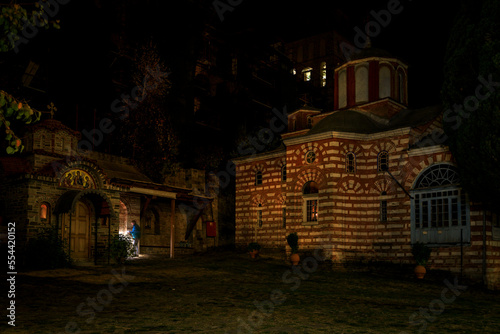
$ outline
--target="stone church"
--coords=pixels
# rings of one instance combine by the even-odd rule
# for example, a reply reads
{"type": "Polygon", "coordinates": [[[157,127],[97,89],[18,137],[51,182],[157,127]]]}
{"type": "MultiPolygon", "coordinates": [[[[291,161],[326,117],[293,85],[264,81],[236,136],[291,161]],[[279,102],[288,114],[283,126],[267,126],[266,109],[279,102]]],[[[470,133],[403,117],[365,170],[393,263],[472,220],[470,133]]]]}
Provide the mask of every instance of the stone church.
{"type": "Polygon", "coordinates": [[[299,237],[299,249],[303,252],[321,248],[328,259],[338,263],[349,261],[379,261],[408,264],[415,263],[411,251],[412,244],[422,242],[431,247],[432,251],[428,267],[459,273],[474,279],[480,279],[485,275],[489,288],[500,288],[500,225],[496,213],[484,212],[479,204],[470,202],[460,185],[460,178],[452,154],[444,144],[442,125],[442,108],[435,106],[415,110],[408,108],[408,68],[406,64],[382,50],[367,48],[354,59],[336,68],[334,72],[334,110],[327,112],[306,106],[288,114],[288,132],[283,134],[280,149],[235,159],[236,168],[236,243],[242,246],[254,241],[259,242],[264,248],[284,250],[287,246],[285,236],[296,231],[299,237]]]}
{"type": "Polygon", "coordinates": [[[92,151],[81,151],[77,149],[81,134],[67,127],[57,120],[48,119],[28,127],[23,137],[24,153],[0,158],[0,226],[5,229],[8,222],[16,222],[16,249],[19,255],[28,240],[47,227],[55,227],[68,246],[68,252],[73,260],[82,262],[105,263],[109,261],[107,250],[112,237],[118,233],[125,234],[130,230],[133,219],[141,226],[140,254],[171,254],[188,253],[218,244],[218,193],[217,186],[205,177],[205,171],[192,169],[179,171],[163,184],[154,183],[125,158],[92,151]]]}

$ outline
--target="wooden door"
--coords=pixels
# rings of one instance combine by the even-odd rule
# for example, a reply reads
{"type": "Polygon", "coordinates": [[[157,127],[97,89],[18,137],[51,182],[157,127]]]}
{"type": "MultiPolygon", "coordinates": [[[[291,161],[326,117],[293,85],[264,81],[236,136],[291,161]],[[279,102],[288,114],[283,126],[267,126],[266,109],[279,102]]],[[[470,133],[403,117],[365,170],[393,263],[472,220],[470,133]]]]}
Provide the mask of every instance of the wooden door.
{"type": "Polygon", "coordinates": [[[89,210],[87,206],[81,202],[77,202],[76,207],[75,213],[72,220],[71,225],[71,257],[74,259],[89,259],[89,245],[90,223],[90,215],[89,210]]]}

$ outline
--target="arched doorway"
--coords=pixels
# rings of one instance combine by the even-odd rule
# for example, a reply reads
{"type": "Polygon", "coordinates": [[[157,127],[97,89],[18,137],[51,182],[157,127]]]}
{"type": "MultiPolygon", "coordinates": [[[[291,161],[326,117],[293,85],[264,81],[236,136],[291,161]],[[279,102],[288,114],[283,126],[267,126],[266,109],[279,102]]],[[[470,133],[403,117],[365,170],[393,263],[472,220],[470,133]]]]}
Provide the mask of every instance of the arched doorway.
{"type": "Polygon", "coordinates": [[[94,263],[107,261],[109,263],[110,259],[108,249],[115,228],[119,228],[118,221],[118,216],[114,211],[108,196],[96,189],[81,190],[70,190],[60,196],[55,206],[54,213],[56,216],[56,225],[63,239],[67,244],[70,257],[74,260],[79,261],[87,261],[93,259],[94,263]],[[116,222],[112,223],[111,218],[116,219],[116,222]]]}
{"type": "MultiPolygon", "coordinates": [[[[69,239],[71,240],[70,245],[70,249],[72,258],[76,260],[87,260],[90,256],[90,210],[88,206],[84,203],[82,201],[78,201],[75,206],[75,212],[69,225],[70,227],[70,234],[69,239]]],[[[65,216],[68,218],[69,214],[65,216]]]]}

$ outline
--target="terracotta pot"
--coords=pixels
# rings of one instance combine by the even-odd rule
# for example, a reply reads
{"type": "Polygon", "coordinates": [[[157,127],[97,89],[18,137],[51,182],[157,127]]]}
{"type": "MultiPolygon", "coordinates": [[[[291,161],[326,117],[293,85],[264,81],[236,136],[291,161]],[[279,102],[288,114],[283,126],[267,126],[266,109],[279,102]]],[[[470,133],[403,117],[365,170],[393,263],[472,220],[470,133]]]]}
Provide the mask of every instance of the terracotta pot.
{"type": "Polygon", "coordinates": [[[426,269],[425,267],[421,265],[417,265],[415,268],[414,272],[417,278],[419,279],[423,279],[426,273],[426,269]]]}
{"type": "Polygon", "coordinates": [[[251,256],[251,258],[256,258],[259,252],[259,251],[255,249],[249,252],[251,256]]]}
{"type": "Polygon", "coordinates": [[[291,255],[290,260],[294,266],[298,264],[300,260],[300,256],[296,253],[295,253],[291,255]]]}

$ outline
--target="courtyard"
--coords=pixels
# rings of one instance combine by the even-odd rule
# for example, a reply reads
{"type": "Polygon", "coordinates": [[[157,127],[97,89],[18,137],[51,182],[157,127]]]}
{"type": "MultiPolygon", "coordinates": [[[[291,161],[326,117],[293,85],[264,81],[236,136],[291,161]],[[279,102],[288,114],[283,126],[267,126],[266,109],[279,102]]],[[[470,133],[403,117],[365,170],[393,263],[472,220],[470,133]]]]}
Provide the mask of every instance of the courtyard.
{"type": "Polygon", "coordinates": [[[359,265],[333,267],[318,256],[305,257],[296,271],[284,261],[266,257],[265,251],[261,257],[252,260],[247,253],[225,250],[170,259],[166,256],[143,256],[128,261],[122,266],[76,266],[72,268],[17,273],[16,282],[16,326],[12,327],[3,322],[0,328],[1,333],[265,333],[497,333],[500,326],[500,294],[440,272],[429,272],[424,280],[417,280],[407,268],[359,265]]]}

